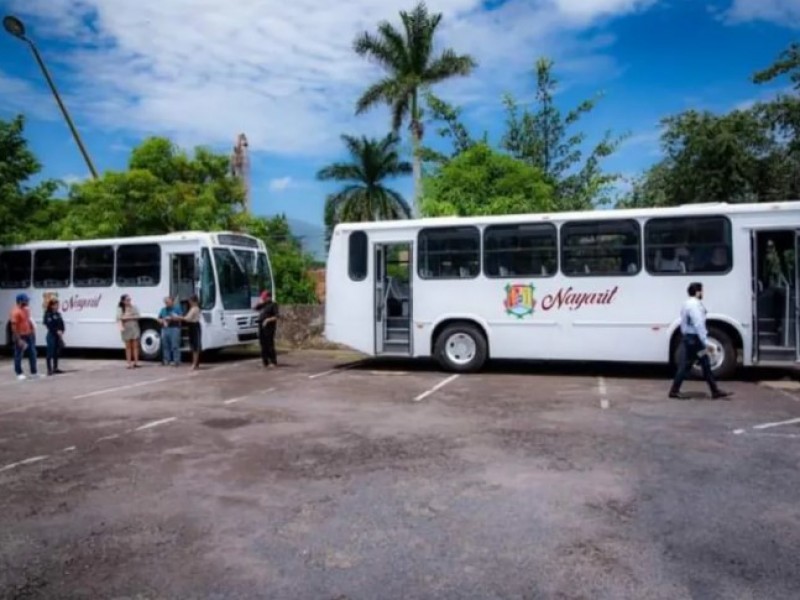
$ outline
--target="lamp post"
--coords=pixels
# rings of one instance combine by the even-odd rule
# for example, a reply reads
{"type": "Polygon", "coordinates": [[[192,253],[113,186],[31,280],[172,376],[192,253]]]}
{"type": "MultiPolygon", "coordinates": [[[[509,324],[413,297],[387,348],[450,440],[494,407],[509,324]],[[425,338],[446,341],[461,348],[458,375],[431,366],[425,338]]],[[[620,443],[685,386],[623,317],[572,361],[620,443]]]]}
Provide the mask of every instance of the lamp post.
{"type": "Polygon", "coordinates": [[[25,27],[21,20],[11,15],[3,17],[3,26],[8,33],[17,38],[27,43],[31,49],[37,62],[66,121],[92,176],[96,179],[98,174],[71,118],[39,53],[32,40],[27,37],[25,27]]]}

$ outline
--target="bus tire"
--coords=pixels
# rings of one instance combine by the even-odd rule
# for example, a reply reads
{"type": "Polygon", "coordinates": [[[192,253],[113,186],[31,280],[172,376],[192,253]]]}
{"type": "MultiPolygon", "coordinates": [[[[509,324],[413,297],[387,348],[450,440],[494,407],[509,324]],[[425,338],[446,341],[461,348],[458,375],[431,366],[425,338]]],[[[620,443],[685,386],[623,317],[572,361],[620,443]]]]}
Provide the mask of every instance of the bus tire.
{"type": "Polygon", "coordinates": [[[140,346],[140,359],[147,361],[158,361],[161,357],[162,345],[161,341],[160,328],[155,322],[147,321],[141,324],[141,334],[139,342],[140,346]]]}
{"type": "MultiPolygon", "coordinates": [[[[715,347],[716,351],[715,356],[710,356],[712,364],[712,372],[715,378],[722,380],[730,378],[735,372],[737,367],[737,355],[736,348],[729,334],[723,330],[713,326],[708,327],[708,335],[709,343],[715,347]]],[[[678,369],[680,365],[680,350],[681,346],[680,341],[675,345],[673,359],[674,364],[678,369]]],[[[702,370],[699,365],[699,363],[695,363],[689,375],[695,379],[702,379],[702,370]]]]}
{"type": "Polygon", "coordinates": [[[469,323],[457,323],[447,326],[437,337],[435,345],[435,356],[441,367],[446,370],[456,372],[474,372],[479,370],[485,363],[488,353],[487,342],[483,334],[478,327],[469,323]]]}

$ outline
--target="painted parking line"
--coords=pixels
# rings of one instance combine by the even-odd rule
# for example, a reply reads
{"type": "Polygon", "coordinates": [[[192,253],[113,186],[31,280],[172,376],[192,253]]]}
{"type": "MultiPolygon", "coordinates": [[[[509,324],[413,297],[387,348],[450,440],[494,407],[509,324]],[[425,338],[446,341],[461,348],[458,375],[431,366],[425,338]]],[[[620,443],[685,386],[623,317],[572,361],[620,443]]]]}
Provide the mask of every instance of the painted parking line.
{"type": "Polygon", "coordinates": [[[275,392],[277,388],[272,387],[257,393],[244,395],[239,397],[228,399],[223,401],[223,404],[228,405],[234,404],[257,395],[261,395],[270,393],[275,392]]]}
{"type": "Polygon", "coordinates": [[[122,391],[153,384],[160,383],[166,381],[171,378],[164,377],[153,380],[144,381],[126,385],[103,389],[75,396],[71,400],[75,400],[87,398],[114,392],[122,391]]]}
{"type": "Polygon", "coordinates": [[[50,455],[42,455],[40,456],[36,456],[29,458],[13,463],[7,465],[0,468],[0,473],[13,469],[17,467],[36,463],[47,459],[50,455]]]}
{"type": "MultiPolygon", "coordinates": [[[[760,431],[777,427],[782,426],[796,424],[800,423],[800,418],[794,418],[782,421],[765,423],[752,426],[750,429],[757,431],[760,431]]],[[[739,435],[746,433],[747,429],[745,428],[741,428],[733,431],[734,434],[739,435]]]]}
{"type": "Polygon", "coordinates": [[[142,431],[156,427],[165,424],[175,421],[178,417],[170,417],[151,422],[136,428],[132,431],[142,431]]]}
{"type": "Polygon", "coordinates": [[[413,399],[414,402],[419,402],[423,400],[440,389],[453,381],[459,377],[459,374],[454,374],[441,381],[435,385],[431,388],[420,394],[413,399]]]}
{"type": "Polygon", "coordinates": [[[597,383],[598,389],[598,394],[600,398],[600,405],[601,409],[607,409],[610,407],[610,403],[607,397],[607,387],[606,382],[604,377],[600,376],[597,383]]]}
{"type": "Polygon", "coordinates": [[[308,379],[312,380],[343,371],[354,368],[363,364],[367,361],[365,360],[361,360],[350,363],[321,372],[313,374],[308,376],[308,379]]]}

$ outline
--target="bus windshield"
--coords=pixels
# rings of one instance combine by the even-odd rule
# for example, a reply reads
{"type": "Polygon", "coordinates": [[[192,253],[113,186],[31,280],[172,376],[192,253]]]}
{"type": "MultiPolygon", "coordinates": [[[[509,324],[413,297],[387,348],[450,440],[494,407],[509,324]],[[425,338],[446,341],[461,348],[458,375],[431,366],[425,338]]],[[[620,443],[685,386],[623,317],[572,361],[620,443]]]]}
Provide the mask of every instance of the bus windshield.
{"type": "Polygon", "coordinates": [[[258,298],[262,291],[268,290],[272,292],[272,281],[269,263],[266,253],[240,249],[232,250],[248,272],[250,295],[252,299],[258,298]]]}
{"type": "Polygon", "coordinates": [[[217,270],[220,292],[223,308],[227,310],[246,310],[251,308],[250,295],[250,278],[246,270],[246,263],[235,255],[233,250],[225,248],[214,248],[213,252],[217,270]]]}

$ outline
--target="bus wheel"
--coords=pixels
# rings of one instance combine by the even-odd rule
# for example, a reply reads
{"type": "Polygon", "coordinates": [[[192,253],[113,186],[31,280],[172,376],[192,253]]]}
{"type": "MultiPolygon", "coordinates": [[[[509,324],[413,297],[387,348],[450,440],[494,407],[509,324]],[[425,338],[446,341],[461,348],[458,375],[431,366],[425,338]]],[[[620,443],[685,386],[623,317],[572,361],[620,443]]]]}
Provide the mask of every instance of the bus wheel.
{"type": "MultiPolygon", "coordinates": [[[[708,328],[708,336],[709,344],[714,348],[714,352],[709,354],[712,371],[716,379],[727,379],[733,375],[737,366],[737,353],[733,342],[729,335],[724,331],[718,328],[712,326],[708,328]]],[[[702,370],[697,362],[693,367],[690,374],[693,378],[702,379],[702,370]]],[[[680,362],[680,344],[677,344],[675,349],[674,360],[675,365],[678,366],[680,362]]]]}
{"type": "Polygon", "coordinates": [[[481,331],[473,325],[466,323],[449,325],[436,339],[435,354],[440,365],[446,370],[458,372],[473,372],[479,370],[483,365],[487,356],[487,343],[481,331]]]}
{"type": "Polygon", "coordinates": [[[161,344],[160,331],[155,323],[147,323],[142,326],[140,341],[140,355],[143,360],[151,361],[155,361],[159,359],[161,355],[161,344]]]}

